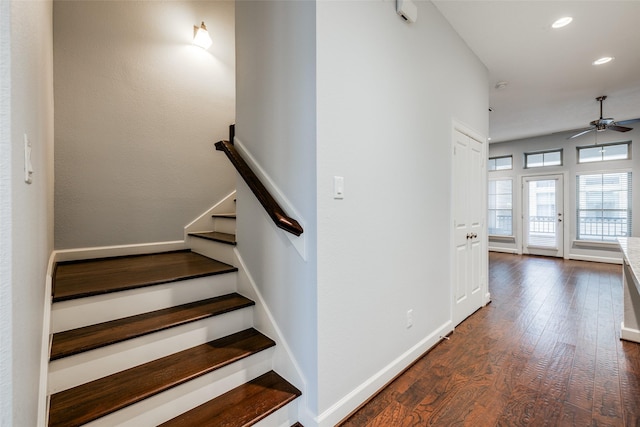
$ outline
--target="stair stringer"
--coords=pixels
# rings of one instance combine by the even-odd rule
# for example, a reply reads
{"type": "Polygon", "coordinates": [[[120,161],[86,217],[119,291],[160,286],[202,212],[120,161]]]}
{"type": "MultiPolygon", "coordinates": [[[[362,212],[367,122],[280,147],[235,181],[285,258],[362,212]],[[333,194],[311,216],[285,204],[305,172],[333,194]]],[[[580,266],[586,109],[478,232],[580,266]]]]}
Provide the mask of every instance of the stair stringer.
{"type": "Polygon", "coordinates": [[[111,257],[116,256],[135,255],[167,251],[181,250],[186,248],[185,241],[170,241],[145,244],[118,245],[103,247],[92,247],[75,249],[57,250],[53,251],[49,257],[45,279],[45,298],[44,303],[41,341],[39,382],[38,389],[38,402],[37,427],[44,427],[48,426],[49,378],[49,360],[51,348],[53,317],[52,287],[54,270],[55,266],[58,262],[111,257]]]}
{"type": "Polygon", "coordinates": [[[314,417],[306,411],[309,406],[306,402],[307,398],[306,387],[307,382],[285,338],[253,278],[247,268],[238,249],[233,248],[236,261],[234,265],[238,268],[237,285],[238,292],[255,302],[253,314],[254,328],[268,336],[276,342],[273,355],[273,369],[302,391],[302,395],[288,405],[297,405],[297,417],[291,419],[294,423],[296,419],[306,426],[315,426],[314,417]]]}
{"type": "Polygon", "coordinates": [[[214,221],[211,215],[228,213],[236,211],[235,204],[236,192],[235,190],[210,208],[184,227],[184,238],[186,243],[188,240],[188,234],[193,232],[214,231],[214,221]]]}
{"type": "Polygon", "coordinates": [[[48,378],[49,360],[52,336],[51,332],[52,308],[52,288],[54,267],[57,261],[57,254],[55,250],[49,257],[45,279],[45,295],[43,311],[43,320],[41,341],[39,383],[37,425],[39,427],[45,427],[48,422],[48,391],[49,383],[48,378]]]}

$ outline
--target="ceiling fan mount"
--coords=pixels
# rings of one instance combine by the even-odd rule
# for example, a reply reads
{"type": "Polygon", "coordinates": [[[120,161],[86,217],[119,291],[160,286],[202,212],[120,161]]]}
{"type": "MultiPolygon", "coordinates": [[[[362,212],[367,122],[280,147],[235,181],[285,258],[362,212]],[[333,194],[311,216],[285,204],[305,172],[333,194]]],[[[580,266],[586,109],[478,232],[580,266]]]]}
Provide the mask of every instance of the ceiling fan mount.
{"type": "Polygon", "coordinates": [[[603,101],[607,99],[607,96],[603,95],[596,98],[596,99],[600,104],[600,118],[590,122],[590,128],[583,130],[576,134],[568,138],[569,139],[575,138],[590,132],[595,131],[600,132],[606,130],[612,130],[620,132],[628,132],[634,128],[623,126],[631,123],[640,122],[640,118],[617,122],[612,118],[603,118],[603,101]]]}

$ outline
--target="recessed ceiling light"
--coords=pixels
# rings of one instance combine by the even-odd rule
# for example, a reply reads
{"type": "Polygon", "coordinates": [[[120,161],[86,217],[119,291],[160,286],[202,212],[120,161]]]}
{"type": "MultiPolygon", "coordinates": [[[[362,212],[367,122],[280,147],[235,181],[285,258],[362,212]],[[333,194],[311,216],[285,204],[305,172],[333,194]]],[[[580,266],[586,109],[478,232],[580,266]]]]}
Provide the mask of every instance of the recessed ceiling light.
{"type": "Polygon", "coordinates": [[[567,25],[572,22],[573,18],[571,17],[563,17],[557,20],[552,24],[552,28],[557,29],[561,28],[567,25]]]}
{"type": "Polygon", "coordinates": [[[602,57],[592,62],[594,63],[591,64],[596,65],[600,65],[605,64],[610,62],[614,59],[613,57],[605,56],[606,57],[602,57]]]}

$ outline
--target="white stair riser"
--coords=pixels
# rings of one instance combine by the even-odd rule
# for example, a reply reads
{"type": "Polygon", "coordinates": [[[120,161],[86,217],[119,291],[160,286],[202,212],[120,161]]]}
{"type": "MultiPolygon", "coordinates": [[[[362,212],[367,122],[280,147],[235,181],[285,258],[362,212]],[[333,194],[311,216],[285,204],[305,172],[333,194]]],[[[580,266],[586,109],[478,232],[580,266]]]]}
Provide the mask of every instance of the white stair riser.
{"type": "Polygon", "coordinates": [[[230,293],[236,291],[236,279],[237,273],[227,273],[135,289],[54,303],[52,307],[52,319],[51,332],[54,333],[86,326],[196,301],[230,293]]]}
{"type": "Polygon", "coordinates": [[[53,361],[49,365],[49,376],[48,387],[51,394],[154,360],[185,349],[217,339],[251,327],[253,323],[253,307],[247,307],[242,309],[143,336],[53,361]]]}
{"type": "Polygon", "coordinates": [[[235,246],[227,244],[197,237],[189,236],[188,242],[187,242],[192,251],[210,258],[232,265],[236,265],[235,254],[233,248],[235,246]]]}
{"type": "Polygon", "coordinates": [[[111,427],[120,426],[134,427],[158,425],[210,400],[267,372],[271,369],[272,349],[268,349],[230,365],[144,400],[86,425],[90,427],[111,427]]]}
{"type": "Polygon", "coordinates": [[[255,427],[290,427],[298,421],[298,399],[296,399],[253,425],[255,427]]]}
{"type": "Polygon", "coordinates": [[[218,217],[214,219],[214,231],[232,234],[236,234],[236,218],[226,218],[218,217]]]}

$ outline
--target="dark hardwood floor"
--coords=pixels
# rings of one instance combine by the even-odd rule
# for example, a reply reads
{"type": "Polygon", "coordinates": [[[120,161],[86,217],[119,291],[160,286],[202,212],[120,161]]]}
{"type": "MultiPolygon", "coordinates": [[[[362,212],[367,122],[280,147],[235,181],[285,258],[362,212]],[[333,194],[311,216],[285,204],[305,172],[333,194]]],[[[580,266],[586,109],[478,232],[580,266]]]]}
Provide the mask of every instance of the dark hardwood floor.
{"type": "Polygon", "coordinates": [[[489,284],[492,302],[461,323],[447,341],[442,341],[343,423],[343,426],[640,426],[640,344],[621,341],[622,301],[621,265],[616,265],[496,253],[490,253],[489,284]]]}
{"type": "Polygon", "coordinates": [[[235,272],[237,268],[192,252],[185,250],[179,251],[88,260],[74,261],[58,263],[56,267],[53,282],[53,301],[55,302],[120,291],[199,277],[235,272]]]}

